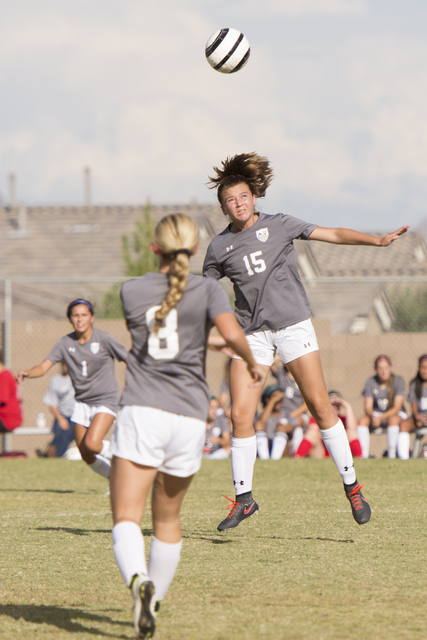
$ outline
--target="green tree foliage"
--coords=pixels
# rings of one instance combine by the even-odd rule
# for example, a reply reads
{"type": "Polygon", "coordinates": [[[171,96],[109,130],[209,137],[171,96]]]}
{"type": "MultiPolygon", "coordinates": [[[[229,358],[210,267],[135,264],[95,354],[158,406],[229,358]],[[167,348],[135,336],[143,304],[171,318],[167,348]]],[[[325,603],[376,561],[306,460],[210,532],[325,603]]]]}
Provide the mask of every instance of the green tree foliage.
{"type": "MultiPolygon", "coordinates": [[[[157,271],[158,267],[158,258],[150,249],[155,223],[152,212],[152,207],[149,202],[144,206],[140,220],[136,221],[135,230],[130,237],[125,234],[121,236],[122,252],[126,267],[125,275],[132,277],[137,277],[143,275],[149,271],[157,271]]],[[[121,284],[115,284],[103,297],[101,305],[101,310],[98,315],[103,318],[118,318],[123,317],[120,296],[121,284]]]]}
{"type": "Polygon", "coordinates": [[[392,331],[411,332],[418,332],[427,331],[427,286],[420,286],[415,288],[408,288],[395,290],[390,297],[390,301],[395,317],[392,326],[392,331]]]}

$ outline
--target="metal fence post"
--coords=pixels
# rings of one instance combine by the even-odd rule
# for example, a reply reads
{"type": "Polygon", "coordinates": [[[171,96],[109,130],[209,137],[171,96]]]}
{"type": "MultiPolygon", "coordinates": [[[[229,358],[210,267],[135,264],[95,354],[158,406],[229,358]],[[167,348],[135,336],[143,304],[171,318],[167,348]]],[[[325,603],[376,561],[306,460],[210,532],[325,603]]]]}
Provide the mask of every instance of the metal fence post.
{"type": "MultiPolygon", "coordinates": [[[[12,366],[12,279],[4,279],[4,332],[3,336],[4,356],[4,363],[6,367],[10,369],[12,366]]],[[[3,434],[3,451],[12,451],[12,434],[3,434]]]]}

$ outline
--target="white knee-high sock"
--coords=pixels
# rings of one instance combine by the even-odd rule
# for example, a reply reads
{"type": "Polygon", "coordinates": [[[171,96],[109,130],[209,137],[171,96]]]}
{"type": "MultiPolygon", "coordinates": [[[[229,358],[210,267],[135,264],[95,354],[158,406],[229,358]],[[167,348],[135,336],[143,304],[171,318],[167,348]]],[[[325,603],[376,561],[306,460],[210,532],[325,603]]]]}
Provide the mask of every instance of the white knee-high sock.
{"type": "Polygon", "coordinates": [[[293,455],[297,451],[304,437],[304,433],[302,427],[299,426],[294,429],[291,440],[291,444],[293,455]]]}
{"type": "Polygon", "coordinates": [[[135,573],[140,573],[147,574],[147,570],[144,549],[144,539],[140,527],[135,523],[126,521],[117,524],[112,528],[113,548],[116,561],[126,585],[130,587],[130,580],[135,573]]]}
{"type": "Polygon", "coordinates": [[[93,471],[106,478],[109,479],[111,466],[110,461],[105,458],[100,454],[96,454],[94,463],[88,465],[93,471]]]}
{"type": "Polygon", "coordinates": [[[362,456],[364,459],[369,458],[370,444],[370,434],[369,427],[361,425],[357,426],[357,434],[359,441],[361,445],[362,452],[362,456]]]}
{"type": "Polygon", "coordinates": [[[388,454],[388,458],[394,459],[396,456],[396,452],[399,434],[400,429],[399,425],[392,425],[387,427],[387,438],[388,454]]]}
{"type": "Polygon", "coordinates": [[[179,562],[182,544],[182,540],[176,544],[171,544],[160,541],[153,536],[152,541],[149,558],[148,571],[150,578],[154,584],[155,588],[155,597],[157,601],[162,600],[166,593],[173,578],[179,562]]]}
{"type": "Polygon", "coordinates": [[[410,434],[407,432],[400,432],[398,438],[397,449],[398,455],[401,460],[408,460],[410,451],[410,434]]]}
{"type": "Polygon", "coordinates": [[[332,428],[324,430],[320,429],[323,441],[343,480],[344,484],[351,484],[356,481],[356,477],[353,460],[345,429],[340,419],[332,428]]]}
{"type": "Polygon", "coordinates": [[[269,445],[267,433],[264,431],[256,431],[256,442],[258,458],[262,460],[266,460],[270,458],[269,449],[269,445]]]}
{"type": "Polygon", "coordinates": [[[232,473],[236,496],[248,492],[252,490],[252,486],[253,470],[256,458],[256,435],[248,438],[232,438],[231,459],[232,473]]]}
{"type": "Polygon", "coordinates": [[[288,434],[281,432],[277,432],[273,438],[271,454],[271,460],[280,460],[282,457],[286,447],[288,440],[288,434]]]}

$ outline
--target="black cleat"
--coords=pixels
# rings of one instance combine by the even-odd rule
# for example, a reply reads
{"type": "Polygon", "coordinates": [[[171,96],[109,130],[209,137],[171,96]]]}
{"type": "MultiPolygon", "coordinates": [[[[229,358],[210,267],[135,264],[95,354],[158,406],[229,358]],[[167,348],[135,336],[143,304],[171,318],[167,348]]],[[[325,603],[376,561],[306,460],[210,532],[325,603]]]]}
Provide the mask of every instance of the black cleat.
{"type": "Polygon", "coordinates": [[[236,527],[244,520],[257,514],[258,516],[259,508],[256,502],[252,500],[253,501],[249,504],[238,503],[227,496],[225,497],[232,503],[227,507],[231,510],[226,518],[218,525],[217,530],[222,531],[228,530],[236,527]]]}
{"type": "Polygon", "coordinates": [[[370,519],[371,515],[371,510],[370,506],[366,500],[361,493],[361,489],[363,485],[358,484],[349,492],[346,491],[346,496],[350,502],[352,509],[352,513],[353,517],[358,524],[363,524],[367,523],[370,519]]]}
{"type": "Polygon", "coordinates": [[[155,590],[152,582],[145,574],[135,574],[132,579],[130,586],[134,600],[134,627],[137,639],[144,640],[153,637],[155,630],[155,624],[156,618],[155,613],[156,603],[154,597],[155,590]]]}

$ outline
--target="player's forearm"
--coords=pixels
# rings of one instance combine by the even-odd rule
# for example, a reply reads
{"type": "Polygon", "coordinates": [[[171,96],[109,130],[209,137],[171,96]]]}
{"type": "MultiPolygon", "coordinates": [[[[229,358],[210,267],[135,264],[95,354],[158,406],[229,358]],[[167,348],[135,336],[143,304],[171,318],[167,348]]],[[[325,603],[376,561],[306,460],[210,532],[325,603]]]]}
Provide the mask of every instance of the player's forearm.
{"type": "Polygon", "coordinates": [[[354,245],[377,246],[382,246],[381,243],[382,238],[363,233],[353,230],[345,228],[332,228],[327,230],[327,233],[324,233],[322,238],[319,238],[321,241],[344,245],[354,245]]]}
{"type": "Polygon", "coordinates": [[[20,383],[24,378],[35,378],[43,376],[54,364],[48,360],[46,360],[40,364],[35,366],[28,370],[24,371],[20,371],[17,377],[20,383]]]}

